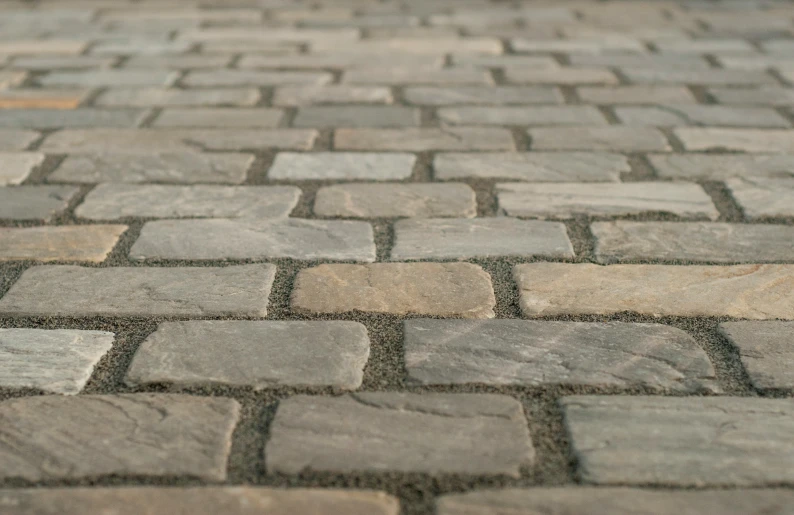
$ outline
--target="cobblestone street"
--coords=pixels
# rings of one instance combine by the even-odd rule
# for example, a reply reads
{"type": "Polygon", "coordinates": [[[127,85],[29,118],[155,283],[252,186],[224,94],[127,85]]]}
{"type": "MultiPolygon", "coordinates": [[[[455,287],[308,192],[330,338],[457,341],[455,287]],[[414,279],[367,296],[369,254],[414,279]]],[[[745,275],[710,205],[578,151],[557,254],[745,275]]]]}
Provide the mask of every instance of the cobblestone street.
{"type": "Polygon", "coordinates": [[[794,515],[794,2],[775,0],[0,0],[0,515],[794,515]]]}

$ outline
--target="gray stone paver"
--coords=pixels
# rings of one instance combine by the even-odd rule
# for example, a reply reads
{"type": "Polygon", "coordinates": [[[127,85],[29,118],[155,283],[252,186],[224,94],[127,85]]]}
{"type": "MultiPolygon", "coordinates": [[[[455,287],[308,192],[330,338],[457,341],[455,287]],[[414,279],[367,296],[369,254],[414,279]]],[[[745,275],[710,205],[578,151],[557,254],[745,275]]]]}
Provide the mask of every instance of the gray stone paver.
{"type": "Polygon", "coordinates": [[[4,129],[0,128],[0,151],[21,151],[26,149],[30,144],[39,139],[40,135],[39,133],[34,131],[21,129],[4,129]]]}
{"type": "Polygon", "coordinates": [[[737,177],[726,180],[725,184],[748,218],[755,219],[766,217],[794,217],[794,181],[794,177],[765,177],[743,178],[737,177]]]}
{"type": "Polygon", "coordinates": [[[719,325],[720,331],[734,347],[738,350],[743,364],[753,385],[757,388],[791,388],[794,384],[794,375],[792,365],[794,365],[794,322],[773,321],[767,322],[741,321],[739,322],[725,322],[719,325]]]}
{"type": "Polygon", "coordinates": [[[437,184],[429,183],[393,184],[350,184],[330,186],[322,188],[316,194],[314,209],[315,215],[329,217],[372,218],[393,217],[413,217],[417,218],[450,217],[470,218],[476,216],[476,203],[475,192],[468,185],[455,183],[437,184]]]}
{"type": "Polygon", "coordinates": [[[476,150],[514,150],[515,144],[511,134],[508,130],[500,128],[453,127],[455,128],[417,128],[395,129],[336,129],[335,134],[335,149],[344,150],[397,151],[415,151],[446,150],[453,151],[476,150]]]}
{"type": "Polygon", "coordinates": [[[54,216],[63,212],[72,198],[78,193],[79,188],[72,186],[45,185],[41,186],[31,186],[0,187],[0,219],[21,220],[47,220],[54,216]]]}
{"type": "Polygon", "coordinates": [[[101,94],[95,102],[100,106],[136,106],[140,107],[171,106],[251,106],[257,103],[261,96],[259,91],[255,88],[220,88],[216,89],[206,88],[190,90],[167,89],[161,88],[112,88],[101,94]]]}
{"type": "Polygon", "coordinates": [[[17,185],[23,182],[33,170],[43,162],[45,157],[43,154],[30,152],[0,152],[0,187],[10,185],[17,185]]]}
{"type": "Polygon", "coordinates": [[[434,177],[438,180],[460,179],[467,177],[489,179],[510,179],[531,182],[614,182],[619,181],[621,172],[630,172],[631,168],[626,157],[618,154],[605,152],[592,153],[582,152],[539,152],[517,153],[449,153],[437,153],[434,162],[434,177]]]}
{"type": "Polygon", "coordinates": [[[435,87],[425,86],[423,87],[409,87],[404,90],[404,95],[407,101],[413,104],[441,106],[445,105],[486,104],[500,105],[507,104],[562,104],[562,95],[557,89],[550,87],[517,87],[495,86],[488,87],[480,86],[457,86],[435,87]]]}
{"type": "Polygon", "coordinates": [[[258,127],[271,128],[278,127],[283,117],[283,110],[268,108],[248,108],[240,109],[218,108],[199,108],[195,109],[185,108],[171,108],[165,110],[160,114],[152,125],[154,127],[222,127],[237,128],[258,127]]]}
{"type": "Polygon", "coordinates": [[[646,127],[596,126],[594,127],[546,127],[529,129],[529,134],[533,150],[574,150],[644,152],[670,151],[670,147],[664,135],[656,129],[646,127]]]}
{"type": "Polygon", "coordinates": [[[280,152],[276,157],[268,173],[268,178],[275,180],[305,180],[320,179],[381,181],[406,179],[411,175],[416,158],[413,154],[403,153],[352,153],[336,152],[298,153],[280,152]]]}

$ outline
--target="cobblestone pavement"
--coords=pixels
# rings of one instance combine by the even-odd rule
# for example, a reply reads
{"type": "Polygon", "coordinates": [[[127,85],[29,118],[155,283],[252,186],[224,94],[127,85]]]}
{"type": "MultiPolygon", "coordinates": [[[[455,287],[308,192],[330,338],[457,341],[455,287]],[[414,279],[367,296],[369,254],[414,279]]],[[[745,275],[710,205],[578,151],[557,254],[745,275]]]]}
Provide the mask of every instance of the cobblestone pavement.
{"type": "Polygon", "coordinates": [[[614,1],[362,0],[6,0],[0,3],[0,514],[71,515],[94,513],[328,515],[685,514],[794,515],[794,3],[771,0],[614,1]]]}

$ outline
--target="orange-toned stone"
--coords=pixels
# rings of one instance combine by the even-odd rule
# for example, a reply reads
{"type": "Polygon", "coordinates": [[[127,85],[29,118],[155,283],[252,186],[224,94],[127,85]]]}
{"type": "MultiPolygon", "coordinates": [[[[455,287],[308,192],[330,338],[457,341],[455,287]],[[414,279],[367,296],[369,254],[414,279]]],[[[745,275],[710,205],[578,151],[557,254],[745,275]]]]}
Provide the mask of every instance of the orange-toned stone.
{"type": "Polygon", "coordinates": [[[12,90],[0,91],[0,109],[73,109],[77,108],[89,92],[81,90],[77,91],[33,90],[20,89],[18,90],[12,90]]]}

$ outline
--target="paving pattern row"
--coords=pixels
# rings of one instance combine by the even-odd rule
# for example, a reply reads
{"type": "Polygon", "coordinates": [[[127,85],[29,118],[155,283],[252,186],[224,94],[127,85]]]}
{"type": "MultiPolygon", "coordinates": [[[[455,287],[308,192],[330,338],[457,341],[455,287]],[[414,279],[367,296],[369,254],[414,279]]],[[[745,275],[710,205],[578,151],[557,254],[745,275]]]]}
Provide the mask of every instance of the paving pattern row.
{"type": "Polygon", "coordinates": [[[794,68],[794,3],[781,0],[596,1],[380,0],[9,0],[0,4],[0,514],[167,513],[408,515],[794,513],[794,68]]]}

